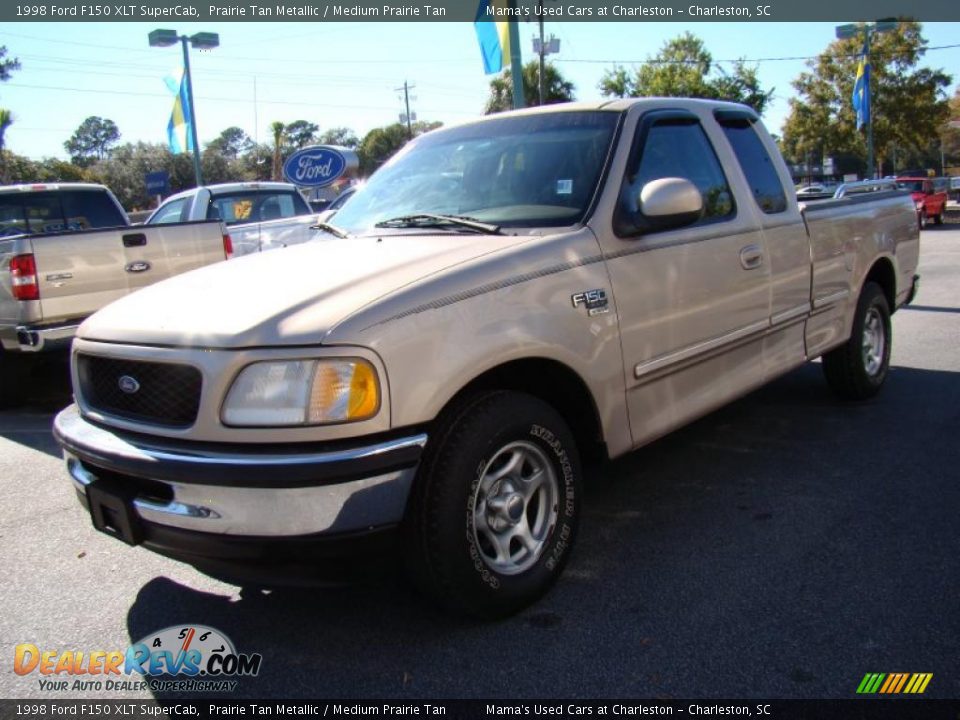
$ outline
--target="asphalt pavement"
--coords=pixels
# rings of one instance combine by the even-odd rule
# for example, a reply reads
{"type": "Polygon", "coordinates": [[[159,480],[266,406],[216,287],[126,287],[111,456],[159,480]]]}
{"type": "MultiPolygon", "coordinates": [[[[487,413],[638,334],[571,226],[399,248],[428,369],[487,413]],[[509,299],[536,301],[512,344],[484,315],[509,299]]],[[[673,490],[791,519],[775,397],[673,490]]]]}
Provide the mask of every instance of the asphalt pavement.
{"type": "Polygon", "coordinates": [[[34,374],[34,402],[18,411],[0,412],[0,647],[0,698],[151,697],[150,691],[57,692],[41,689],[39,673],[16,675],[12,663],[15,645],[31,642],[41,650],[122,651],[133,642],[169,626],[199,624],[215,627],[231,638],[239,651],[263,654],[260,675],[242,680],[231,698],[600,698],[850,698],[866,672],[930,672],[927,698],[960,698],[960,482],[960,225],[947,225],[922,232],[922,289],[914,305],[894,315],[893,368],[881,395],[862,405],[835,401],[814,362],[629,457],[588,469],[588,492],[579,544],[564,576],[547,598],[518,616],[498,623],[468,623],[446,617],[419,598],[397,574],[371,566],[367,579],[345,587],[271,591],[227,585],[141,548],[130,548],[95,531],[76,501],[49,430],[54,412],[70,401],[65,369],[55,362],[34,374]]]}

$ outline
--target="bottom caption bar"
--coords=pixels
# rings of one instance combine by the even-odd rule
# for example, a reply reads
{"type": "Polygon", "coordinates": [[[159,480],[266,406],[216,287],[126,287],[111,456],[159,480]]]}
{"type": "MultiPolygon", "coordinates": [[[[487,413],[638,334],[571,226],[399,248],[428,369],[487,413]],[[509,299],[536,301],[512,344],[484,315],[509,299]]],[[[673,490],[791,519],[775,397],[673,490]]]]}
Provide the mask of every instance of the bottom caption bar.
{"type": "Polygon", "coordinates": [[[11,718],[131,718],[236,717],[357,718],[361,717],[488,718],[520,717],[529,718],[641,717],[668,716],[684,718],[751,717],[761,720],[919,720],[956,720],[960,715],[960,700],[894,699],[866,699],[844,700],[660,700],[432,700],[428,701],[276,700],[186,700],[182,701],[76,700],[0,700],[0,720],[11,718]]]}

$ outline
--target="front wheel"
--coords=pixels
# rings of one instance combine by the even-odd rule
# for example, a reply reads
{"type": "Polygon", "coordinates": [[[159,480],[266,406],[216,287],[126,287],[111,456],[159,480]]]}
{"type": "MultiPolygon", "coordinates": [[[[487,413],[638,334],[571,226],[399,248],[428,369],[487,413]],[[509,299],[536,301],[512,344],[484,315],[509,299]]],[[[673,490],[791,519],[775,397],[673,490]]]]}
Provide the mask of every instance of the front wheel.
{"type": "Polygon", "coordinates": [[[880,286],[871,282],[865,285],[858,301],[851,337],[845,344],[825,354],[822,363],[826,379],[831,388],[842,398],[852,400],[863,400],[873,396],[880,390],[888,373],[892,336],[889,304],[880,286]]]}
{"type": "Polygon", "coordinates": [[[407,518],[407,561],[416,582],[427,594],[455,613],[488,618],[502,617],[518,611],[542,596],[559,576],[571,553],[576,533],[581,500],[581,473],[576,447],[567,425],[552,407],[532,396],[510,392],[491,392],[442,416],[418,474],[407,518]]]}

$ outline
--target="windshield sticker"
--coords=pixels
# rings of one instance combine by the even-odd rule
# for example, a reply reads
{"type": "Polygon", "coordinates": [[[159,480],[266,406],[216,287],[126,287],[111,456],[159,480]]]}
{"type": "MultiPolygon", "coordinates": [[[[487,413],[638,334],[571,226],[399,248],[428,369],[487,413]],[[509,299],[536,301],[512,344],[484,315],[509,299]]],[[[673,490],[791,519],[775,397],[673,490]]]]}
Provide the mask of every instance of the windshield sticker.
{"type": "Polygon", "coordinates": [[[573,179],[561,179],[557,181],[556,190],[556,194],[561,195],[567,195],[572,194],[573,190],[573,179]]]}

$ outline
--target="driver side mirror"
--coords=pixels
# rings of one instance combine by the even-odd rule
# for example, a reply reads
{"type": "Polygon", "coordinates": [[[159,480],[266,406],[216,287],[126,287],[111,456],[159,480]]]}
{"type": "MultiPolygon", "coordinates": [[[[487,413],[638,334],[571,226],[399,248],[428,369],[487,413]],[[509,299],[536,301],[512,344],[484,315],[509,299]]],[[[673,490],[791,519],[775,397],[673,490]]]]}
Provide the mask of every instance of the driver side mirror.
{"type": "Polygon", "coordinates": [[[687,179],[675,177],[668,177],[654,180],[645,184],[641,189],[637,198],[637,211],[634,222],[641,232],[653,232],[679,228],[695,223],[702,217],[704,210],[704,199],[697,187],[687,179]]]}

